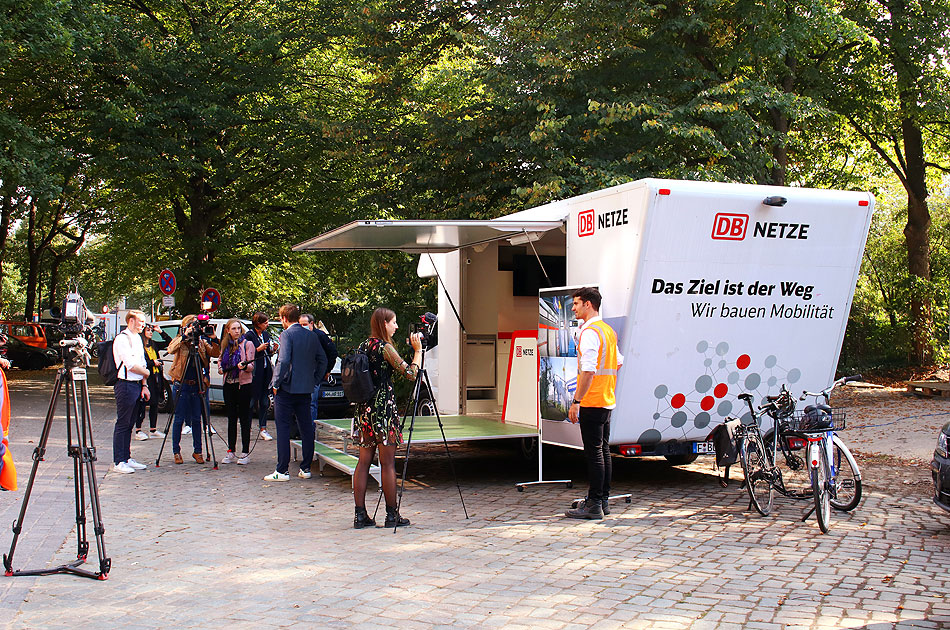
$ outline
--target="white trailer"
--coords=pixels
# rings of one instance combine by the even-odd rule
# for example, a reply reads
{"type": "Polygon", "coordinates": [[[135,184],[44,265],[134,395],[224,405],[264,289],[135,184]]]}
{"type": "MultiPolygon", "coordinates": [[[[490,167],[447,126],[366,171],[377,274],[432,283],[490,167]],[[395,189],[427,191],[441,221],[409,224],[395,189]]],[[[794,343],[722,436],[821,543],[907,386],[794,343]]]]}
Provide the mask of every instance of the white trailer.
{"type": "MultiPolygon", "coordinates": [[[[620,455],[664,455],[675,461],[687,461],[707,449],[710,430],[728,415],[743,413],[735,397],[746,391],[762,397],[781,388],[819,390],[833,380],[875,201],[869,193],[718,183],[646,179],[541,206],[492,221],[356,221],[297,245],[294,250],[397,250],[421,254],[419,274],[440,276],[438,370],[431,373],[439,412],[449,415],[486,416],[539,432],[543,442],[579,447],[579,428],[565,421],[564,398],[573,394],[571,329],[577,326],[553,287],[597,286],[603,295],[601,314],[617,330],[624,361],[618,380],[617,408],[612,416],[611,443],[620,455]],[[465,329],[460,328],[453,311],[456,306],[465,329]]],[[[400,314],[403,323],[413,314],[400,314]]]]}

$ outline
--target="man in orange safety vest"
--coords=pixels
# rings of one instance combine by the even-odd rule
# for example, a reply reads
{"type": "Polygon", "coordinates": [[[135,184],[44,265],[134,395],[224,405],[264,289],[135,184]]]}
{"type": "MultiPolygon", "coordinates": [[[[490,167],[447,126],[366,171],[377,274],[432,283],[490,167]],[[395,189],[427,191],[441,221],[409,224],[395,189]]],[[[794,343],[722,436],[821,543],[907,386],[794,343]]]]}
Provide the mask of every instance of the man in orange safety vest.
{"type": "Polygon", "coordinates": [[[568,414],[571,422],[580,425],[589,478],[589,491],[586,499],[575,508],[567,511],[565,516],[581,519],[600,519],[609,512],[608,504],[611,476],[611,457],[609,449],[610,413],[616,406],[615,392],[618,371],[624,360],[618,351],[616,333],[599,315],[602,298],[598,288],[584,287],[572,292],[572,310],[576,318],[584,322],[579,330],[577,341],[578,371],[576,391],[568,414]]]}

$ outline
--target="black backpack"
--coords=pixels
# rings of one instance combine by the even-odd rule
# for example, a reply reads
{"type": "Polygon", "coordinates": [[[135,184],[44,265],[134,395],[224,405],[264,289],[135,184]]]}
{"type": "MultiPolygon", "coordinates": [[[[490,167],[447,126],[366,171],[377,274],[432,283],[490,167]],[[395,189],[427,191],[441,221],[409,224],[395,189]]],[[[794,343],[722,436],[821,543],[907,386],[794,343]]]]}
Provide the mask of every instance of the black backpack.
{"type": "Polygon", "coordinates": [[[113,340],[98,342],[98,371],[104,384],[108,386],[114,385],[118,380],[118,376],[121,365],[116,365],[113,353],[113,340]]]}
{"type": "Polygon", "coordinates": [[[722,424],[715,427],[710,436],[714,446],[716,466],[725,468],[724,475],[720,483],[724,488],[728,481],[730,466],[736,464],[739,459],[739,445],[735,434],[736,430],[740,423],[739,419],[728,419],[722,424]]]}
{"type": "Polygon", "coordinates": [[[361,347],[348,353],[341,361],[341,380],[345,396],[351,403],[367,403],[373,398],[376,388],[370,368],[369,357],[361,347]]]}

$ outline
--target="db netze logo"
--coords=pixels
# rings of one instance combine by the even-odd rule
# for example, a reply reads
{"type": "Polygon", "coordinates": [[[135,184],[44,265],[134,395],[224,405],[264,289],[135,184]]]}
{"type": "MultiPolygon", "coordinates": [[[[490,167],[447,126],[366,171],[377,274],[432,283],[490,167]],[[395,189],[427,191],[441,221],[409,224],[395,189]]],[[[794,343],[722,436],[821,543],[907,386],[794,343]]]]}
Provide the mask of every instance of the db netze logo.
{"type": "Polygon", "coordinates": [[[595,216],[593,208],[580,212],[578,215],[578,236],[581,237],[593,235],[595,230],[595,216]]]}
{"type": "Polygon", "coordinates": [[[518,344],[515,349],[515,357],[520,358],[523,356],[534,356],[534,348],[524,348],[518,344]]]}
{"type": "Polygon", "coordinates": [[[719,213],[715,215],[712,236],[713,239],[727,240],[742,240],[745,238],[749,222],[749,215],[741,214],[719,213]]]}

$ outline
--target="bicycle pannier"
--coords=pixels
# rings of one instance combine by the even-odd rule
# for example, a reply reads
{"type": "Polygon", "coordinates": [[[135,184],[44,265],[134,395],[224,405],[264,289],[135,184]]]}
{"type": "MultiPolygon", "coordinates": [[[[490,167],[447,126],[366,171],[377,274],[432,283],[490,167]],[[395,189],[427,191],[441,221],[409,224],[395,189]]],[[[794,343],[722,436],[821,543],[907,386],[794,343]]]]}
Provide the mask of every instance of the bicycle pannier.
{"type": "Polygon", "coordinates": [[[718,426],[712,431],[711,436],[715,451],[715,457],[717,466],[722,467],[727,467],[736,463],[739,458],[739,449],[735,435],[736,429],[739,425],[740,421],[737,419],[731,419],[718,426]]]}

